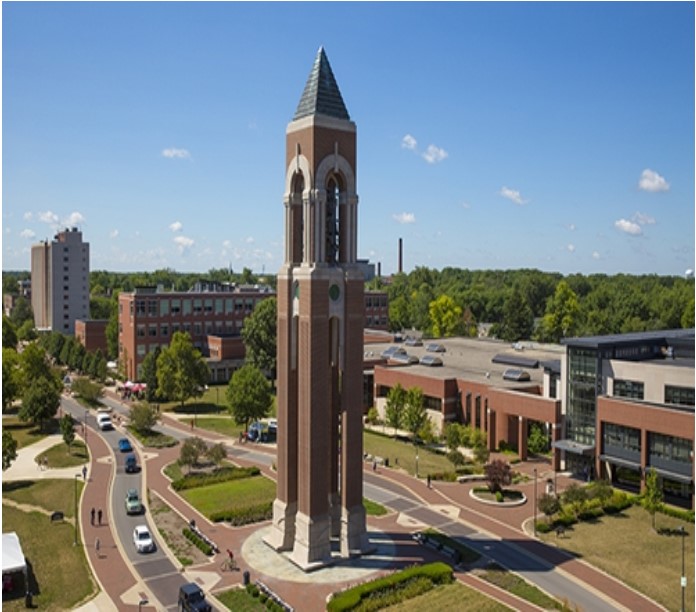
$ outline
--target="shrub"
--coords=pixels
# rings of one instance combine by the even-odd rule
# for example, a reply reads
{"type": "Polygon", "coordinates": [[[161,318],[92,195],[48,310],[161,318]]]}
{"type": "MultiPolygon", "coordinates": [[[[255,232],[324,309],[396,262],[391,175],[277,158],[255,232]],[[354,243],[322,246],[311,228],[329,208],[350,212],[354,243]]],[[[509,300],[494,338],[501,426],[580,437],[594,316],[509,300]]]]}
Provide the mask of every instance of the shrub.
{"type": "Polygon", "coordinates": [[[536,525],[536,529],[538,533],[540,533],[545,534],[550,532],[552,528],[551,529],[551,525],[545,522],[537,522],[536,525]]]}
{"type": "Polygon", "coordinates": [[[450,583],[453,579],[453,569],[442,561],[421,566],[415,566],[379,579],[352,588],[335,595],[327,605],[328,612],[341,612],[356,609],[359,605],[362,610],[377,610],[423,593],[436,585],[450,583]]]}
{"type": "Polygon", "coordinates": [[[211,545],[206,542],[201,538],[194,532],[187,527],[182,530],[185,537],[190,541],[206,555],[211,556],[214,552],[211,545]]]}
{"type": "Polygon", "coordinates": [[[503,491],[496,491],[495,495],[497,503],[502,503],[504,500],[504,496],[502,492],[503,491]]]}
{"type": "Polygon", "coordinates": [[[457,473],[453,472],[438,472],[431,474],[431,479],[441,481],[448,482],[452,482],[456,481],[457,477],[457,473]]]}

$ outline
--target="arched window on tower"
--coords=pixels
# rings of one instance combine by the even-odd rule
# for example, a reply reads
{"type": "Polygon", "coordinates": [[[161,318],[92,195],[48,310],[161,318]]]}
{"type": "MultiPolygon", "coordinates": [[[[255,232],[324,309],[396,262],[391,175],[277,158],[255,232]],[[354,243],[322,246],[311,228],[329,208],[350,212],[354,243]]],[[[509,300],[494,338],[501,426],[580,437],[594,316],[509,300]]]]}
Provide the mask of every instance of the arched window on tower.
{"type": "Polygon", "coordinates": [[[325,234],[326,246],[325,250],[326,256],[325,263],[334,264],[338,263],[339,253],[339,205],[341,188],[340,177],[334,175],[329,178],[327,186],[326,209],[326,223],[325,234]]]}
{"type": "Polygon", "coordinates": [[[298,172],[293,176],[292,185],[292,190],[290,198],[290,219],[291,225],[290,232],[291,246],[290,259],[292,264],[298,264],[302,262],[305,248],[304,241],[304,225],[303,204],[304,178],[302,174],[298,172]]]}

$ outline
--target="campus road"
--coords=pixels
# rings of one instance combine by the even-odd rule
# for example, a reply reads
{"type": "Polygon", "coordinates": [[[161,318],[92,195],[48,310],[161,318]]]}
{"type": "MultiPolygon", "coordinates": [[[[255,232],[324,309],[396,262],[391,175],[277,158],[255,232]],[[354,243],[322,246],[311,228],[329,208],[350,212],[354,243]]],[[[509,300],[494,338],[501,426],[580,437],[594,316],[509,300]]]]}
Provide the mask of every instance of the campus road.
{"type": "MultiPolygon", "coordinates": [[[[607,577],[601,591],[572,574],[571,563],[551,563],[536,554],[528,549],[530,540],[517,530],[518,540],[513,536],[503,539],[491,531],[489,524],[483,529],[475,523],[481,516],[459,504],[454,515],[442,512],[436,503],[415,493],[414,489],[423,484],[404,479],[391,478],[371,471],[364,471],[364,496],[388,507],[414,523],[435,528],[475,550],[485,557],[506,568],[517,573],[541,589],[581,610],[606,611],[627,609],[632,607],[616,603],[612,595],[624,586],[607,577]]],[[[124,475],[115,440],[123,434],[107,434],[108,442],[117,458],[117,467],[112,491],[111,508],[112,516],[123,518],[116,521],[115,530],[120,543],[119,547],[141,579],[166,608],[171,608],[173,595],[178,588],[172,581],[181,582],[182,578],[175,576],[176,568],[166,557],[161,559],[159,551],[150,557],[134,554],[131,536],[134,522],[140,522],[148,517],[126,517],[123,508],[125,488],[136,481],[134,475],[124,475]],[[124,481],[124,476],[131,480],[124,481]]],[[[239,445],[230,441],[226,443],[229,457],[268,468],[276,460],[268,447],[258,447],[252,444],[239,445]]],[[[181,440],[191,436],[189,429],[166,418],[157,428],[161,432],[181,440]]],[[[112,408],[114,419],[127,416],[128,406],[107,395],[101,402],[112,408]]],[[[62,406],[82,422],[86,412],[71,400],[64,401],[62,406]]],[[[220,442],[220,437],[197,428],[196,435],[220,442]]],[[[89,435],[96,434],[94,414],[88,416],[89,435]]],[[[152,482],[138,483],[141,491],[153,486],[152,482]]],[[[544,546],[535,540],[531,541],[535,546],[544,546]]]]}

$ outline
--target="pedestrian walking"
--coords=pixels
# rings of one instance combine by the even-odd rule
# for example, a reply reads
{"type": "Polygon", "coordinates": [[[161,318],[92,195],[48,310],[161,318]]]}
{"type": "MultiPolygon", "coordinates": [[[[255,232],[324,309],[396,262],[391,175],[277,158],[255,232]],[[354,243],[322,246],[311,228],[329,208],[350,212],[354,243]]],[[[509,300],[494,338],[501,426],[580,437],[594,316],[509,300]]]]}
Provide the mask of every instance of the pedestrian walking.
{"type": "Polygon", "coordinates": [[[86,482],[87,472],[87,468],[85,464],[82,469],[83,480],[86,482]]]}
{"type": "Polygon", "coordinates": [[[44,457],[43,462],[45,471],[46,470],[48,469],[48,458],[46,457],[44,457]]]}
{"type": "Polygon", "coordinates": [[[100,540],[98,536],[95,541],[95,548],[97,555],[97,557],[100,557],[100,540]]]}
{"type": "Polygon", "coordinates": [[[376,460],[373,460],[373,471],[376,471],[377,467],[377,463],[376,460]]]}
{"type": "Polygon", "coordinates": [[[91,518],[91,525],[94,525],[95,523],[95,514],[96,512],[94,507],[92,507],[90,512],[91,518]]]}
{"type": "Polygon", "coordinates": [[[427,486],[430,490],[431,486],[431,477],[429,473],[427,476],[427,486]]]}
{"type": "Polygon", "coordinates": [[[98,521],[98,523],[101,527],[102,521],[102,509],[100,508],[97,513],[98,521]]]}

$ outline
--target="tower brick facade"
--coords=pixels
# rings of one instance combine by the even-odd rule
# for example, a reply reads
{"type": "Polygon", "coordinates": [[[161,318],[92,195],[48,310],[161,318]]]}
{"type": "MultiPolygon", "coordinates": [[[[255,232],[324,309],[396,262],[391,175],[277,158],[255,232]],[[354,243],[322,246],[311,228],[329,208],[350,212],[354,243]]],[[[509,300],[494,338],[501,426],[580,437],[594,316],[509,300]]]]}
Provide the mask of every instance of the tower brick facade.
{"type": "Polygon", "coordinates": [[[369,547],[362,496],[362,378],[364,310],[364,282],[357,255],[356,127],[349,117],[323,48],[319,50],[295,116],[286,129],[285,234],[284,262],[277,279],[278,311],[277,374],[278,396],[278,480],[272,529],[265,541],[278,551],[289,551],[290,560],[307,571],[331,562],[331,538],[339,538],[341,557],[365,553],[369,547]]]}

